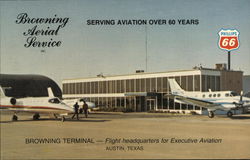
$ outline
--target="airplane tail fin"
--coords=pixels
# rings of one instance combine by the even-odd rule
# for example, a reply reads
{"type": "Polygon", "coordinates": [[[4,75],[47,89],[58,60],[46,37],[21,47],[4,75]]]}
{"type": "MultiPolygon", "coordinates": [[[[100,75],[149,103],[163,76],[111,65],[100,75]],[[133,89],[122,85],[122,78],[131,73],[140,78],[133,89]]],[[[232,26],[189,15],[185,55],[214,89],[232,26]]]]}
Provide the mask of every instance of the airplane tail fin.
{"type": "Polygon", "coordinates": [[[168,79],[169,85],[170,85],[171,93],[175,95],[183,95],[185,91],[184,91],[176,81],[175,79],[168,79]]]}
{"type": "Polygon", "coordinates": [[[48,96],[51,97],[55,97],[51,88],[50,86],[48,89],[47,87],[48,92],[48,96]]]}
{"type": "Polygon", "coordinates": [[[4,92],[2,87],[0,85],[0,97],[2,98],[6,97],[5,92],[4,92]]]}

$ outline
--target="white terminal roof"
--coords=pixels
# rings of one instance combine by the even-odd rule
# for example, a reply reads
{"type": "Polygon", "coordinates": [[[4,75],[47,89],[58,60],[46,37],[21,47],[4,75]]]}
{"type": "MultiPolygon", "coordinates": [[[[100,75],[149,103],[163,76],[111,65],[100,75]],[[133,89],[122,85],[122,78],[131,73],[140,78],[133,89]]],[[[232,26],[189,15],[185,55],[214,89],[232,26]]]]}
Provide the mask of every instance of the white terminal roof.
{"type": "Polygon", "coordinates": [[[194,69],[190,70],[184,70],[172,71],[162,72],[144,73],[146,72],[130,74],[120,75],[115,75],[111,76],[105,75],[98,77],[79,78],[71,79],[66,79],[61,82],[63,83],[71,83],[86,82],[103,81],[112,80],[116,80],[135,79],[149,78],[164,77],[170,77],[181,76],[200,75],[205,75],[220,76],[221,71],[220,70],[210,69],[194,69]]]}

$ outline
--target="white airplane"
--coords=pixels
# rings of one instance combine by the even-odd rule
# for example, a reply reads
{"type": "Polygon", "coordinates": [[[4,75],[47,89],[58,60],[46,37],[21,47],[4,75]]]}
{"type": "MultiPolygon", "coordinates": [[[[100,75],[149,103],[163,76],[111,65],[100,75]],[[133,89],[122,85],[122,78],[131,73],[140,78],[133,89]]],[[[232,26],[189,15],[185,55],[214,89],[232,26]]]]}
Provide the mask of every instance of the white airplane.
{"type": "Polygon", "coordinates": [[[14,114],[12,118],[13,122],[18,120],[17,113],[22,112],[34,113],[33,114],[33,120],[38,120],[40,117],[39,113],[44,113],[46,114],[53,115],[56,119],[58,115],[60,116],[62,121],[66,120],[65,119],[64,115],[65,116],[69,114],[69,113],[73,113],[75,111],[71,107],[62,102],[59,98],[55,97],[51,89],[52,88],[48,88],[48,97],[35,97],[19,98],[7,97],[4,92],[1,86],[0,87],[1,98],[0,103],[0,110],[3,111],[10,111],[14,113],[14,114]]]}
{"type": "Polygon", "coordinates": [[[95,103],[87,101],[83,98],[79,98],[77,99],[66,99],[62,100],[63,102],[69,106],[73,107],[76,102],[78,103],[79,107],[79,113],[83,113],[82,107],[84,103],[84,100],[88,106],[88,112],[90,113],[93,108],[97,108],[96,107],[95,103]]]}
{"type": "Polygon", "coordinates": [[[209,92],[198,92],[196,91],[192,92],[188,91],[184,91],[176,81],[175,79],[168,79],[171,91],[171,94],[178,100],[188,104],[191,104],[207,108],[208,112],[208,116],[209,118],[213,118],[214,117],[214,113],[216,110],[220,110],[227,111],[227,116],[232,118],[233,114],[232,110],[236,110],[241,108],[248,107],[250,106],[250,98],[244,97],[244,101],[243,99],[242,92],[239,96],[236,92],[230,91],[218,91],[212,92],[210,89],[209,92]]]}

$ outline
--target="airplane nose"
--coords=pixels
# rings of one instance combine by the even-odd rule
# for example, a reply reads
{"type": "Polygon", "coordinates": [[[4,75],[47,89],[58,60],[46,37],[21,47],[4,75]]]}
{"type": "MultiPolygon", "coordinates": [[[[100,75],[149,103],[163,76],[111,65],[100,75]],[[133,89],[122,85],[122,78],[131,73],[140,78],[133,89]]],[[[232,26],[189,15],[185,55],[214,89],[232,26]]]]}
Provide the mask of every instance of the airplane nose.
{"type": "Polygon", "coordinates": [[[68,111],[73,112],[74,112],[74,109],[71,107],[67,105],[65,105],[65,107],[68,111]]]}

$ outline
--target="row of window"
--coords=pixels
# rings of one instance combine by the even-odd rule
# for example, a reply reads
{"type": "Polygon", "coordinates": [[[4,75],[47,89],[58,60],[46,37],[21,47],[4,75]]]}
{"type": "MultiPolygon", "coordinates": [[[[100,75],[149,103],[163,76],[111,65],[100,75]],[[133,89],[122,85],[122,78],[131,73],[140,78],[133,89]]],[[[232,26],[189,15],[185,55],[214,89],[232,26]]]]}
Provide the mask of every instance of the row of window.
{"type": "Polygon", "coordinates": [[[202,75],[202,91],[208,91],[210,89],[213,91],[220,91],[221,86],[220,83],[221,85],[220,80],[220,76],[212,76],[202,75]]]}
{"type": "MultiPolygon", "coordinates": [[[[221,94],[209,94],[208,96],[209,98],[214,97],[221,97],[221,94]]],[[[206,98],[206,95],[204,94],[201,96],[204,98],[206,98]]],[[[226,96],[226,95],[225,94],[225,96],[226,96]]]]}
{"type": "Polygon", "coordinates": [[[96,97],[92,98],[89,98],[89,101],[94,102],[98,107],[113,108],[121,108],[119,107],[125,108],[129,108],[135,111],[146,111],[158,109],[173,110],[198,110],[202,109],[200,107],[191,105],[176,103],[171,99],[162,98],[162,99],[157,101],[156,99],[146,99],[143,97],[96,97]],[[153,101],[155,103],[149,103],[153,101]]]}
{"type": "Polygon", "coordinates": [[[114,93],[137,92],[163,92],[165,93],[170,91],[168,82],[168,78],[175,78],[176,80],[184,90],[191,91],[208,91],[206,90],[211,89],[214,91],[219,91],[220,89],[220,77],[218,76],[210,76],[202,75],[201,81],[200,79],[201,75],[195,75],[193,76],[189,76],[167,77],[148,78],[136,79],[120,80],[100,81],[90,82],[68,83],[64,83],[63,86],[63,94],[93,94],[114,93]]]}
{"type": "MultiPolygon", "coordinates": [[[[225,97],[229,97],[230,95],[230,97],[239,96],[239,94],[235,92],[231,91],[230,93],[225,93],[224,95],[225,97]]],[[[214,97],[221,97],[221,94],[219,93],[216,94],[216,93],[212,94],[208,94],[208,97],[211,97],[209,98],[214,97]]],[[[201,96],[204,98],[207,96],[204,94],[201,96]]]]}

